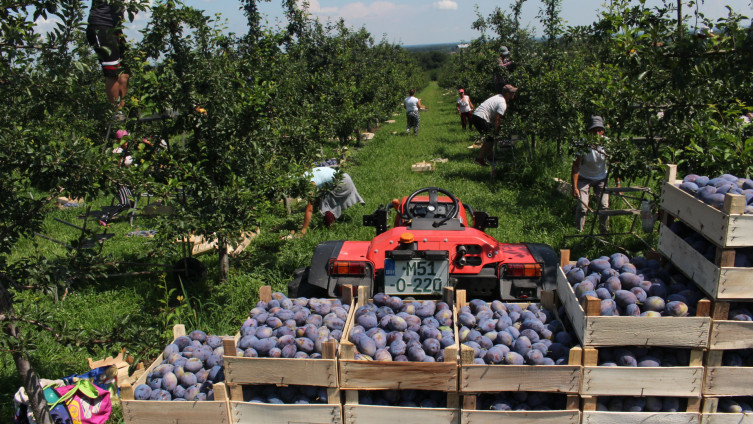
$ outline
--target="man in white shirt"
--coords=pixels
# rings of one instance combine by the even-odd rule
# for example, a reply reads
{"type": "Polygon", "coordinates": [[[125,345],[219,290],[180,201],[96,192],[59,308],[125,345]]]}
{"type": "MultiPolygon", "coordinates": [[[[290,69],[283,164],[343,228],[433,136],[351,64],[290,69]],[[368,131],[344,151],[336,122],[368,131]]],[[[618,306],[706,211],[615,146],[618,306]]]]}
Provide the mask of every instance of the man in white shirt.
{"type": "Polygon", "coordinates": [[[488,166],[485,159],[491,151],[493,147],[494,136],[499,134],[501,119],[507,109],[507,105],[515,96],[518,89],[509,84],[502,87],[501,93],[489,98],[476,108],[473,114],[471,122],[474,126],[484,138],[484,142],[474,163],[483,166],[488,166]]]}
{"type": "MultiPolygon", "coordinates": [[[[573,190],[573,195],[578,201],[575,212],[575,228],[582,232],[585,224],[585,214],[588,208],[590,187],[594,188],[594,195],[600,199],[600,209],[605,210],[609,208],[609,195],[603,192],[606,186],[607,172],[607,155],[601,143],[586,146],[578,152],[572,165],[572,170],[571,174],[573,190]]],[[[605,130],[603,119],[599,116],[592,116],[587,129],[590,134],[598,139],[604,138],[605,130]]],[[[601,214],[599,224],[601,233],[607,233],[608,216],[601,214]]]]}
{"type": "Polygon", "coordinates": [[[419,110],[424,108],[420,100],[414,96],[415,92],[415,89],[409,89],[409,97],[404,99],[404,106],[406,110],[406,117],[407,123],[406,130],[406,134],[410,134],[410,129],[413,128],[415,136],[417,134],[420,122],[419,110]]]}

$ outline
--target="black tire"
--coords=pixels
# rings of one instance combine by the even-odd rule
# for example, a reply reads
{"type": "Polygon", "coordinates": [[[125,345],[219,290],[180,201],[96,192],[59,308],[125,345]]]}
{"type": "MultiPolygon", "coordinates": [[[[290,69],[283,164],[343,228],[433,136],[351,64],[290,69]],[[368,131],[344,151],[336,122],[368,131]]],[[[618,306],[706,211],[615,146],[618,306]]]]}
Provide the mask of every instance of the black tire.
{"type": "Polygon", "coordinates": [[[291,298],[299,297],[298,293],[301,281],[307,281],[309,273],[310,267],[296,269],[294,273],[294,277],[288,284],[288,297],[291,298]]]}
{"type": "Polygon", "coordinates": [[[302,297],[309,298],[315,297],[320,298],[325,298],[329,296],[324,289],[309,284],[308,280],[310,271],[310,267],[300,268],[295,271],[293,280],[288,285],[288,298],[302,297]]]}

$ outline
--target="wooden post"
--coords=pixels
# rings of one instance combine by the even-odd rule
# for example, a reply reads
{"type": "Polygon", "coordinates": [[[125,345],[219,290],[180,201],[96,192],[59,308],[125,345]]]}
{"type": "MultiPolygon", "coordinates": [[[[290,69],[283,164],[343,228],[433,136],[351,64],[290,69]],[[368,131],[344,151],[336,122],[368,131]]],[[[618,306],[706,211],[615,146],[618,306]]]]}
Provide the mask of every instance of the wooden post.
{"type": "Polygon", "coordinates": [[[566,405],[565,409],[568,410],[578,410],[579,408],[580,403],[580,399],[579,395],[575,394],[567,394],[566,397],[566,405]]]}
{"type": "Polygon", "coordinates": [[[473,411],[477,410],[477,396],[475,395],[464,395],[463,398],[463,402],[462,409],[467,410],[473,410],[473,411]]]}
{"type": "Polygon", "coordinates": [[[367,286],[358,286],[357,305],[361,306],[365,305],[370,297],[369,289],[371,289],[367,286]]]}
{"type": "Polygon", "coordinates": [[[721,301],[715,301],[712,308],[712,313],[711,318],[714,320],[729,320],[730,303],[721,301]]]}
{"type": "Polygon", "coordinates": [[[590,296],[586,296],[581,303],[587,317],[588,316],[601,316],[601,300],[598,298],[590,296]]]}
{"type": "Polygon", "coordinates": [[[454,287],[445,287],[443,288],[442,297],[442,301],[443,301],[452,307],[453,304],[454,306],[455,298],[455,291],[454,287]]]}
{"type": "Polygon", "coordinates": [[[348,285],[344,285],[342,288],[342,299],[343,304],[351,304],[353,300],[354,297],[353,286],[349,284],[348,285]]]}
{"type": "Polygon", "coordinates": [[[598,350],[595,348],[587,347],[582,350],[583,366],[598,366],[598,350]]]}
{"type": "Polygon", "coordinates": [[[710,316],[711,306],[711,301],[708,299],[702,299],[698,301],[696,312],[696,316],[701,317],[708,317],[710,316]]]}
{"type": "Polygon", "coordinates": [[[743,195],[729,193],[725,193],[725,198],[724,205],[722,211],[728,215],[737,214],[743,214],[746,206],[746,197],[743,195]]]}
{"type": "Polygon", "coordinates": [[[677,180],[677,165],[672,164],[668,164],[667,167],[665,174],[665,182],[672,184],[677,180]]]}
{"type": "Polygon", "coordinates": [[[268,302],[273,299],[272,298],[271,294],[272,294],[271,286],[261,286],[259,290],[259,300],[261,301],[268,302]]]}
{"type": "Polygon", "coordinates": [[[568,264],[570,260],[570,250],[568,249],[561,249],[560,252],[561,256],[560,257],[560,267],[564,266],[568,264]]]}
{"type": "Polygon", "coordinates": [[[464,306],[467,306],[466,291],[467,290],[458,290],[456,293],[456,305],[458,309],[464,306]]]}
{"type": "Polygon", "coordinates": [[[582,397],[582,411],[596,411],[597,407],[597,398],[593,396],[589,396],[587,397],[582,397]]]}
{"type": "Polygon", "coordinates": [[[578,346],[572,347],[569,352],[568,365],[575,366],[580,366],[583,362],[583,358],[584,352],[582,348],[578,346]]]}
{"type": "Polygon", "coordinates": [[[134,400],[134,393],[132,385],[128,382],[125,382],[119,386],[120,390],[120,396],[122,400],[134,400]]]}

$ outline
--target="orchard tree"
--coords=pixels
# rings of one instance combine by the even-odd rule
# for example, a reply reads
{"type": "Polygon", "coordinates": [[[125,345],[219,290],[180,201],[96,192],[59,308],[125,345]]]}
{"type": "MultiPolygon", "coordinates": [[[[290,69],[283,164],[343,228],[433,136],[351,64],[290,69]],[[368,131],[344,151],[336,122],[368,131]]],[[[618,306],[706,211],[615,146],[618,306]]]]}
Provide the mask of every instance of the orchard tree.
{"type": "MultiPolygon", "coordinates": [[[[30,398],[35,418],[40,423],[51,422],[30,357],[38,331],[47,331],[59,337],[63,343],[71,342],[70,334],[58,334],[60,323],[49,322],[49,316],[33,306],[33,293],[68,286],[73,282],[92,278],[96,273],[89,264],[86,252],[76,251],[58,261],[35,257],[24,258],[10,263],[7,258],[21,238],[33,239],[35,233],[39,232],[51,205],[61,193],[91,198],[102,194],[112,183],[106,176],[110,163],[105,159],[102,138],[103,126],[98,119],[97,97],[93,95],[95,87],[102,93],[98,71],[84,40],[80,26],[85,17],[81,1],[46,0],[42,1],[15,1],[0,7],[0,107],[5,118],[0,123],[0,168],[4,176],[0,184],[0,191],[5,203],[0,216],[0,327],[4,336],[0,338],[0,347],[12,354],[20,378],[30,398]],[[35,32],[35,21],[41,18],[58,20],[56,26],[44,36],[35,32]]],[[[145,8],[144,1],[134,1],[127,5],[130,15],[145,8]]]]}

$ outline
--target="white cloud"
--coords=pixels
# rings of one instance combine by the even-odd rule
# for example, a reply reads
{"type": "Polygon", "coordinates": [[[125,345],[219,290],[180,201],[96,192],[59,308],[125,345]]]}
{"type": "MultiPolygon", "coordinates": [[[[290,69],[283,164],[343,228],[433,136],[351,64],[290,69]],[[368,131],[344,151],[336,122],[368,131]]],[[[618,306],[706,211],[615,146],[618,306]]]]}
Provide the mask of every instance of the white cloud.
{"type": "Polygon", "coordinates": [[[35,32],[43,35],[48,33],[52,31],[57,25],[57,24],[61,22],[58,18],[53,16],[46,19],[40,16],[34,23],[35,27],[35,32]]]}
{"type": "Polygon", "coordinates": [[[352,19],[358,20],[379,19],[398,15],[410,7],[387,1],[377,1],[367,4],[363,2],[355,2],[346,4],[340,8],[336,7],[322,7],[319,0],[309,0],[309,12],[314,15],[345,19],[346,22],[352,19]]]}
{"type": "Polygon", "coordinates": [[[454,1],[450,0],[443,0],[436,2],[433,4],[435,8],[442,10],[457,10],[458,8],[458,3],[454,1]]]}

